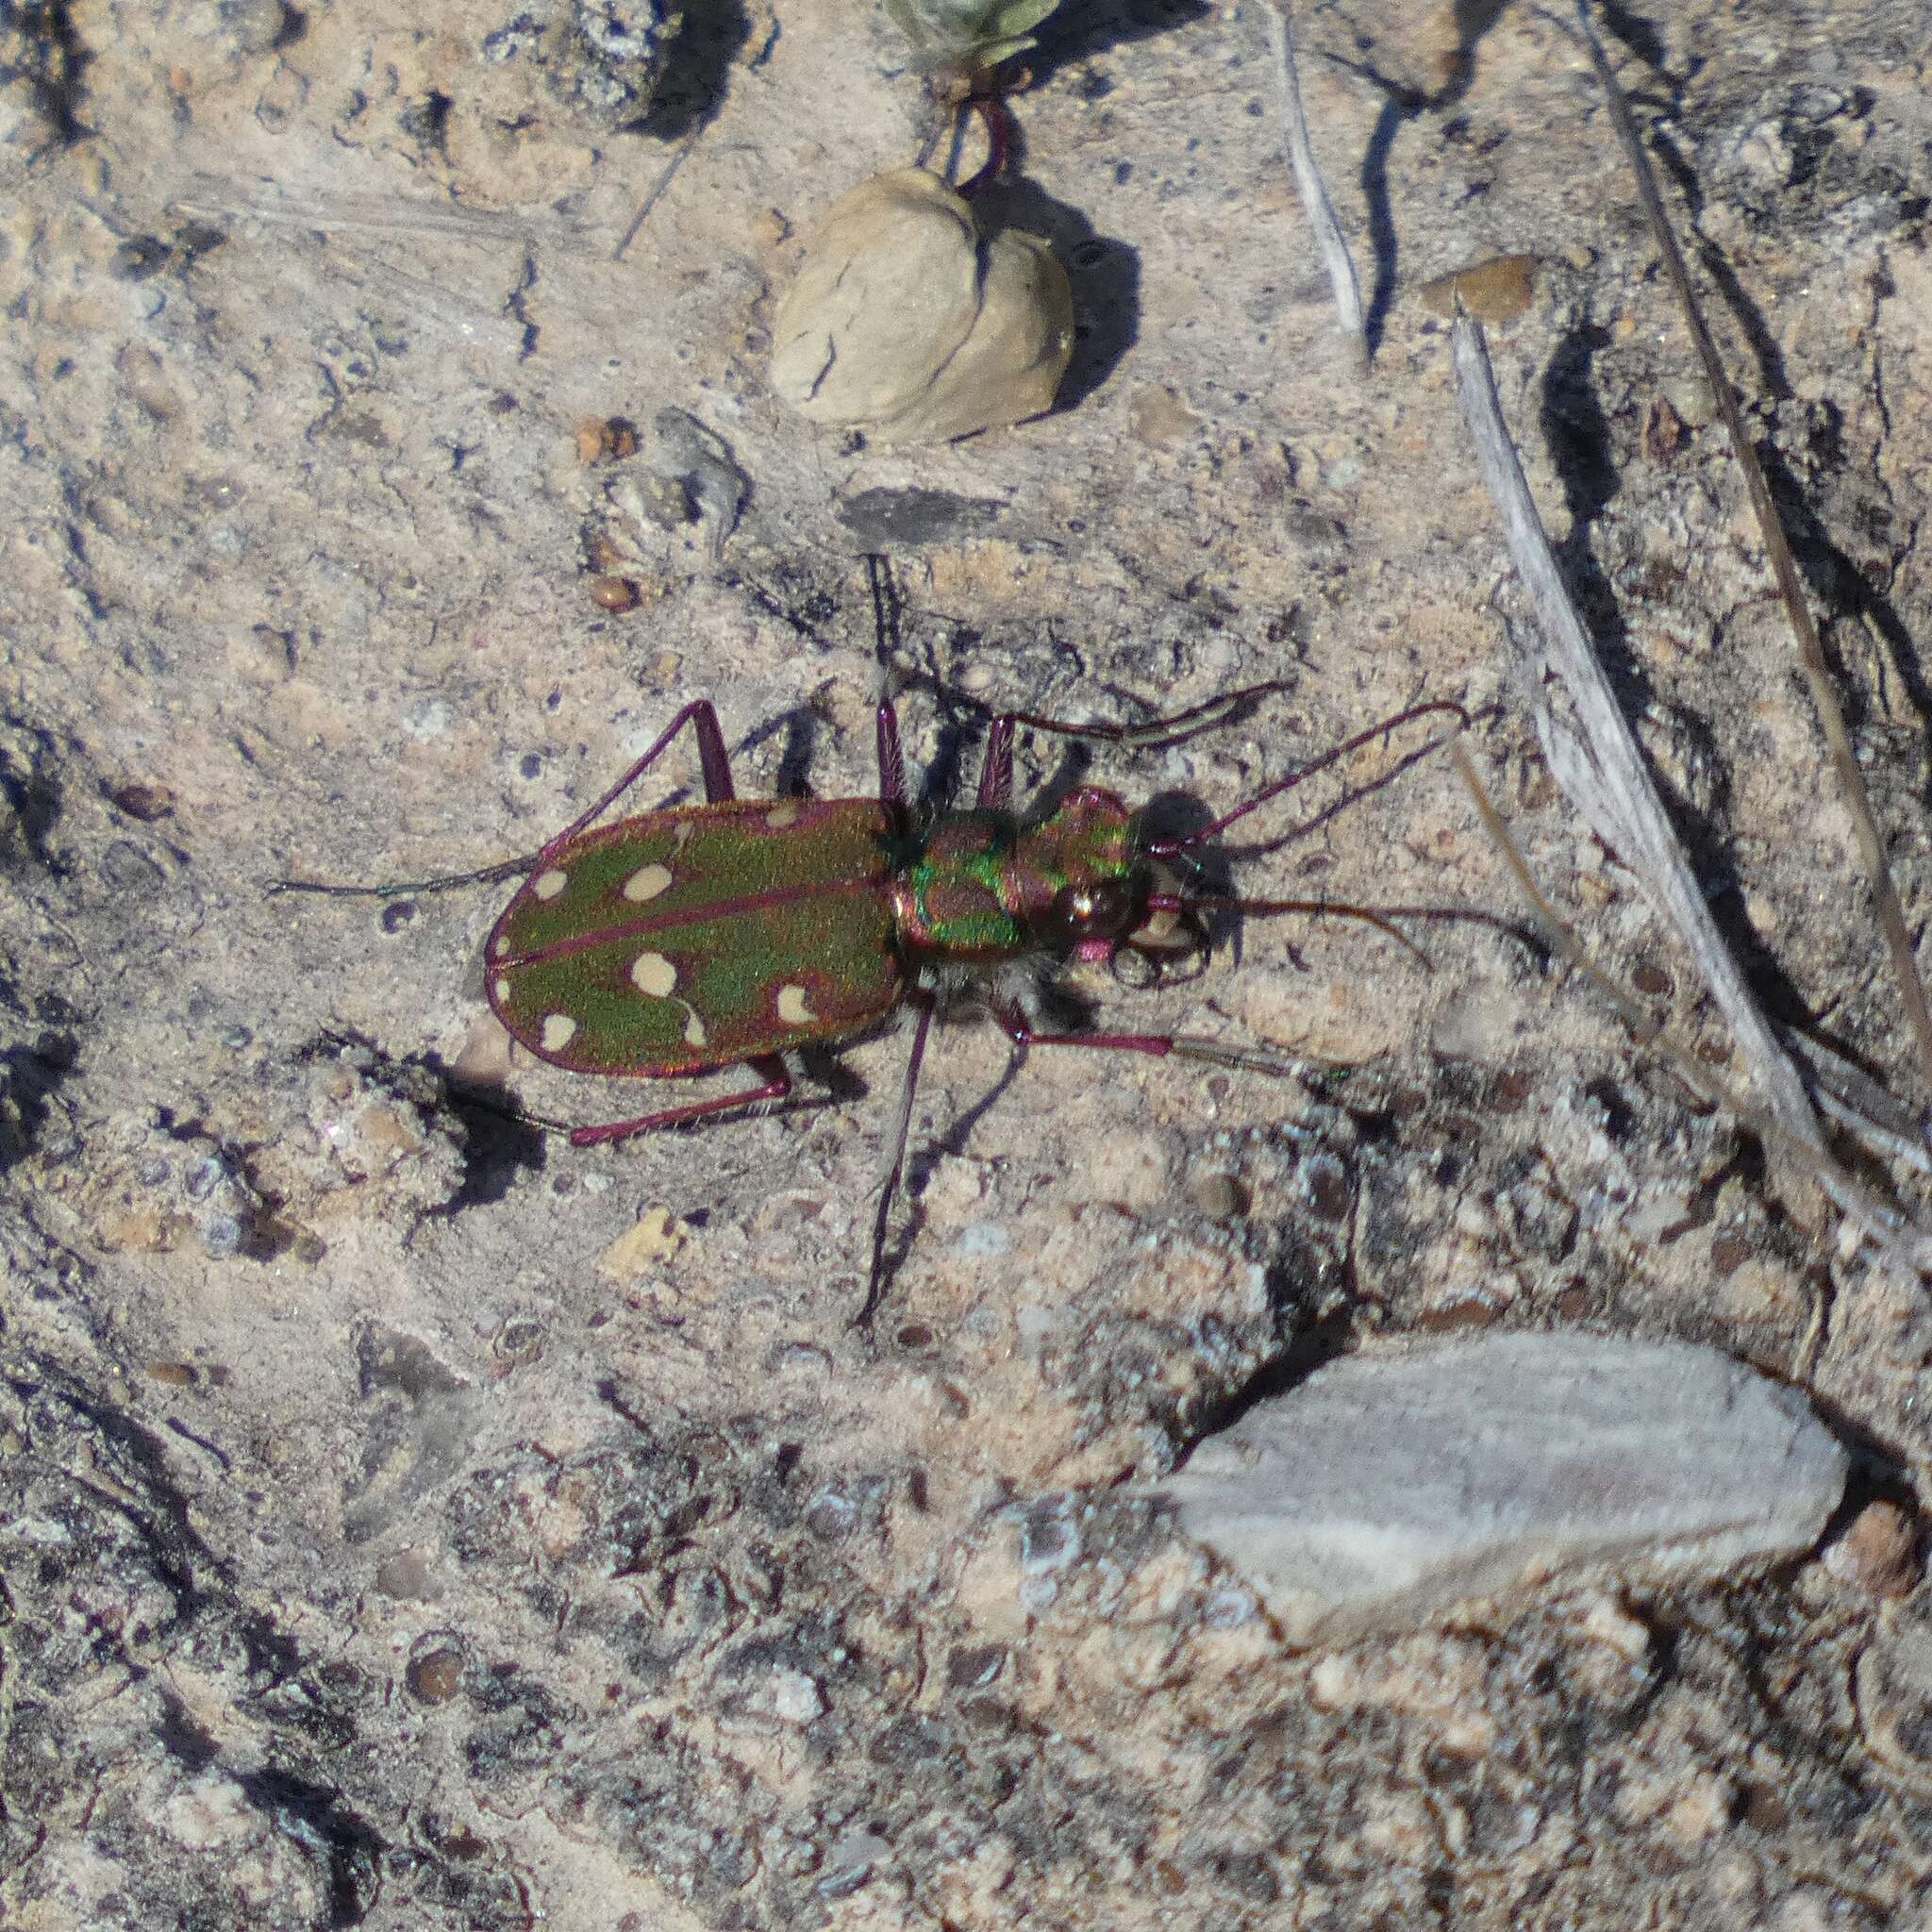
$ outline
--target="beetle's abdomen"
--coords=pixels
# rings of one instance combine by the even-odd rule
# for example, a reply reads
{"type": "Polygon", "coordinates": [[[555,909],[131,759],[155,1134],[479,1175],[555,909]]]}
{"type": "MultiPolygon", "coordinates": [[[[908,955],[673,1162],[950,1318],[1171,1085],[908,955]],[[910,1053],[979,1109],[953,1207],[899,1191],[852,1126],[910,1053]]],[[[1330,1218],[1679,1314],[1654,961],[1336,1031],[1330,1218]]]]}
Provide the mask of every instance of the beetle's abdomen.
{"type": "Polygon", "coordinates": [[[547,856],[507,908],[485,950],[490,1004],[512,1034],[541,1058],[575,1072],[658,1075],[688,1073],[853,1032],[891,1011],[904,991],[888,888],[890,815],[877,801],[759,800],[701,805],[652,813],[588,832],[547,856]]]}

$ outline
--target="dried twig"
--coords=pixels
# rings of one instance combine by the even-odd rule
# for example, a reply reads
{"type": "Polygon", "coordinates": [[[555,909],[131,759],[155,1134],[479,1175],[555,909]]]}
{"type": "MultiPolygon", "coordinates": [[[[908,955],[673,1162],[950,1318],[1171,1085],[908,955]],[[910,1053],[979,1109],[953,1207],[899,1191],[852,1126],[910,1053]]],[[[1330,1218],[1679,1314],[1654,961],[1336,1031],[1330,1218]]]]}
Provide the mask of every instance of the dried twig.
{"type": "Polygon", "coordinates": [[[1793,1136],[1778,1114],[1738,1090],[1659,1026],[1636,997],[1593,963],[1572,929],[1544,896],[1458,738],[1449,747],[1486,829],[1534,909],[1552,947],[1619,1012],[1644,1050],[1659,1057],[1692,1093],[1722,1107],[1771,1146],[1780,1147],[1817,1182],[1835,1206],[1874,1247],[1881,1262],[1912,1275],[1932,1272],[1932,1231],[1854,1179],[1820,1144],[1813,1122],[1810,1136],[1793,1136]]]}
{"type": "Polygon", "coordinates": [[[1486,484],[1501,516],[1510,554],[1537,613],[1538,625],[1515,636],[1522,674],[1552,774],[1594,829],[1638,874],[1658,908],[1679,933],[1749,1061],[1768,1105],[1788,1138],[1818,1149],[1823,1140],[1801,1079],[1718,931],[1645,765],[1644,759],[1567,591],[1503,418],[1481,328],[1464,313],[1451,331],[1461,405],[1486,484]],[[1556,678],[1569,697],[1573,715],[1560,718],[1550,702],[1548,678],[1556,678]]]}
{"type": "Polygon", "coordinates": [[[1636,178],[1641,200],[1729,436],[1798,647],[1800,661],[1835,770],[1851,812],[1857,846],[1919,1053],[1924,1082],[1932,1090],[1932,1017],[1879,833],[1804,590],[1760,463],[1694,294],[1636,127],[1590,17],[1587,0],[1577,0],[1578,19],[1636,178]]]}
{"type": "Polygon", "coordinates": [[[308,190],[286,182],[222,178],[205,174],[192,176],[167,199],[169,212],[220,223],[248,218],[272,226],[291,227],[364,242],[378,239],[444,239],[486,244],[508,243],[523,248],[571,241],[570,229],[555,216],[534,221],[510,212],[469,208],[446,198],[308,190]]]}
{"type": "Polygon", "coordinates": [[[1336,212],[1312,151],[1298,80],[1298,59],[1291,0],[1274,0],[1271,11],[1276,24],[1275,49],[1284,79],[1284,108],[1290,154],[1299,193],[1308,218],[1330,282],[1340,325],[1366,359],[1365,325],[1358,280],[1336,212]]]}

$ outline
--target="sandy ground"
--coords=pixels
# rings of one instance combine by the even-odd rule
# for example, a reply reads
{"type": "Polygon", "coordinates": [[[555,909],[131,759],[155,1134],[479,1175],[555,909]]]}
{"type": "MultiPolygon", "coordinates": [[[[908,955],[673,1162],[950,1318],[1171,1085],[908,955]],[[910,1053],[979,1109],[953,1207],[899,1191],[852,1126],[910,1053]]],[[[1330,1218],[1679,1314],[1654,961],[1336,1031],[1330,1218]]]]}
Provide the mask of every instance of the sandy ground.
{"type": "MultiPolygon", "coordinates": [[[[1503,8],[1441,101],[1429,24],[1381,1],[1308,10],[1304,91],[1372,301],[1373,365],[1340,341],[1291,183],[1262,5],[1068,0],[1017,104],[1026,152],[1004,212],[1053,239],[1074,279],[1080,340],[1057,414],[951,448],[873,451],[802,425],[761,385],[772,308],[815,217],[854,180],[913,157],[921,96],[858,0],[691,0],[649,120],[598,65],[507,7],[72,2],[0,13],[0,791],[5,1301],[0,1307],[0,1917],[23,1927],[1620,1927],[1911,1925],[1932,1911],[1932,1600],[1917,1586],[1926,1291],[1868,1267],[1802,1178],[1638,1054],[1604,1007],[1496,923],[1429,922],[1426,967],[1366,926],[1259,920],[1189,985],[1103,993],[1108,1020],[1343,1061],[1317,1081],[1084,1052],[1012,1057],[991,1025],[940,1028],[914,1107],[912,1192],[875,1329],[851,1327],[907,1036],[888,1029],[805,1066],[798,1108],[583,1152],[477,1104],[498,1076],[528,1110],[583,1124],[670,1102],[499,1058],[475,962],[507,885],[380,901],[268,896],[275,878],[419,879],[528,853],[593,800],[691,697],[716,701],[743,793],[871,794],[874,647],[863,555],[888,552],[905,602],[898,660],[974,702],[906,702],[913,754],[970,785],[985,708],[1131,721],[1263,679],[1291,687],[1237,724],[1168,752],[1097,752],[1092,773],[1137,800],[1177,791],[1224,808],[1352,731],[1426,697],[1487,708],[1474,749],[1539,874],[1605,962],[1715,1062],[1729,1044],[1631,878],[1551,785],[1501,648],[1521,609],[1459,422],[1430,279],[1504,252],[1536,258],[1532,296],[1491,343],[1532,482],[1724,921],[1769,1003],[1924,1101],[1787,633],[1584,55],[1544,12],[1503,8]],[[1691,1339],[1798,1383],[1858,1458],[1829,1557],[1724,1589],[1624,1585],[1333,1652],[1299,1652],[1137,1498],[1211,1421],[1338,1353],[1486,1324],[1691,1339]],[[690,484],[690,424],[747,479],[736,526],[690,484]],[[635,455],[598,454],[582,424],[635,425],[635,455]]],[[[1615,18],[1612,51],[1644,115],[1811,585],[1915,934],[1925,916],[1932,132],[1924,12],[1908,0],[1692,0],[1615,18]]],[[[1236,872],[1250,891],[1518,915],[1514,890],[1441,758],[1236,872]]],[[[695,784],[688,743],[653,774],[647,803],[695,784]]],[[[1022,781],[1053,778],[1061,748],[1025,741],[1022,781]]]]}

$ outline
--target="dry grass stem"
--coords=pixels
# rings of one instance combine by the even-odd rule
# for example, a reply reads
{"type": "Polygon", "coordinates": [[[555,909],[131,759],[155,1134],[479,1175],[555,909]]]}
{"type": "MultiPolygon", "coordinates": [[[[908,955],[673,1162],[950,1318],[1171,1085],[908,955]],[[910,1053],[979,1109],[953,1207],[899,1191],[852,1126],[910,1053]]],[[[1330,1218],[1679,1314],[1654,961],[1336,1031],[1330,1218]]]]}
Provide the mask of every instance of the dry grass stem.
{"type": "MultiPolygon", "coordinates": [[[[1449,747],[1485,828],[1535,912],[1549,942],[1567,963],[1616,1009],[1645,1051],[1655,1054],[1695,1096],[1724,1108],[1768,1144],[1782,1149],[1818,1183],[1834,1206],[1874,1247],[1882,1262],[1910,1275],[1932,1272],[1932,1231],[1854,1179],[1824,1149],[1816,1135],[1794,1136],[1778,1115],[1738,1090],[1662,1028],[1639,999],[1592,961],[1571,927],[1543,894],[1459,738],[1449,747]]],[[[1868,1138],[1886,1131],[1841,1103],[1830,1109],[1868,1138]]]]}
{"type": "Polygon", "coordinates": [[[1283,77],[1284,110],[1290,153],[1298,191],[1315,234],[1318,248],[1330,281],[1339,324],[1366,358],[1365,325],[1358,280],[1335,210],[1312,151],[1298,80],[1298,58],[1291,0],[1275,0],[1271,12],[1275,23],[1274,44],[1283,77]]]}
{"type": "Polygon", "coordinates": [[[1463,314],[1451,331],[1460,403],[1486,485],[1502,519],[1508,549],[1537,615],[1538,625],[1511,630],[1518,669],[1553,775],[1596,833],[1636,872],[1657,908],[1676,929],[1751,1064],[1767,1104],[1788,1138],[1817,1150],[1823,1141],[1802,1080],[1719,932],[1619,703],[1568,593],[1504,420],[1481,328],[1463,314]],[[1569,698],[1568,715],[1560,715],[1550,700],[1551,679],[1569,698]]]}
{"type": "Polygon", "coordinates": [[[1696,299],[1630,111],[1591,21],[1586,0],[1578,0],[1579,22],[1637,182],[1640,198],[1737,458],[1799,651],[1799,658],[1829,754],[1852,816],[1858,849],[1918,1050],[1923,1079],[1932,1090],[1932,1016],[1879,832],[1804,589],[1760,462],[1696,299]]]}

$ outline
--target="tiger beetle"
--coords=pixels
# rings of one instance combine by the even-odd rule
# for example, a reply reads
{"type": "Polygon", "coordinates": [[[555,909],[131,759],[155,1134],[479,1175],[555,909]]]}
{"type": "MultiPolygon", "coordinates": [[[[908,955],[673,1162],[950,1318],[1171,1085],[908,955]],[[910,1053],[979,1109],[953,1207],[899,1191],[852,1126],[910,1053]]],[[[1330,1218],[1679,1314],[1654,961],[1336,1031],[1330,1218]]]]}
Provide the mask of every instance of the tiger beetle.
{"type": "Polygon", "coordinates": [[[1395,728],[1435,713],[1468,722],[1455,703],[1423,702],[1350,739],[1192,831],[1165,836],[1112,791],[1085,784],[1031,813],[1013,807],[1015,733],[1029,730],[1071,740],[1141,745],[1172,742],[1213,727],[1284,684],[1251,685],[1187,711],[1135,726],[1081,724],[1014,710],[991,718],[973,808],[923,814],[908,792],[897,710],[889,691],[875,704],[878,793],[871,798],[740,800],[717,712],[708,699],[690,702],[617,783],[529,859],[410,886],[367,888],[286,880],[283,889],[384,896],[527,873],[484,948],[488,1002],[508,1031],[540,1058],[570,1073],[659,1078],[702,1074],[744,1061],[760,1082],[745,1090],[569,1132],[572,1145],[589,1147],[787,1098],[787,1051],[858,1035],[908,1004],[918,1012],[875,1217],[864,1324],[881,1294],[889,1210],[903,1170],[916,1085],[933,1018],[945,998],[972,989],[1017,1049],[1068,1046],[1191,1059],[1276,1074],[1298,1066],[1286,1055],[1162,1034],[1039,1030],[1025,1015],[1017,979],[1076,962],[1098,962],[1150,985],[1176,952],[1205,962],[1212,941],[1207,917],[1293,913],[1362,919],[1415,950],[1381,911],[1321,901],[1245,897],[1188,888],[1205,876],[1201,850],[1274,797],[1395,728]],[[597,824],[688,727],[695,740],[706,799],[597,824]]]}

